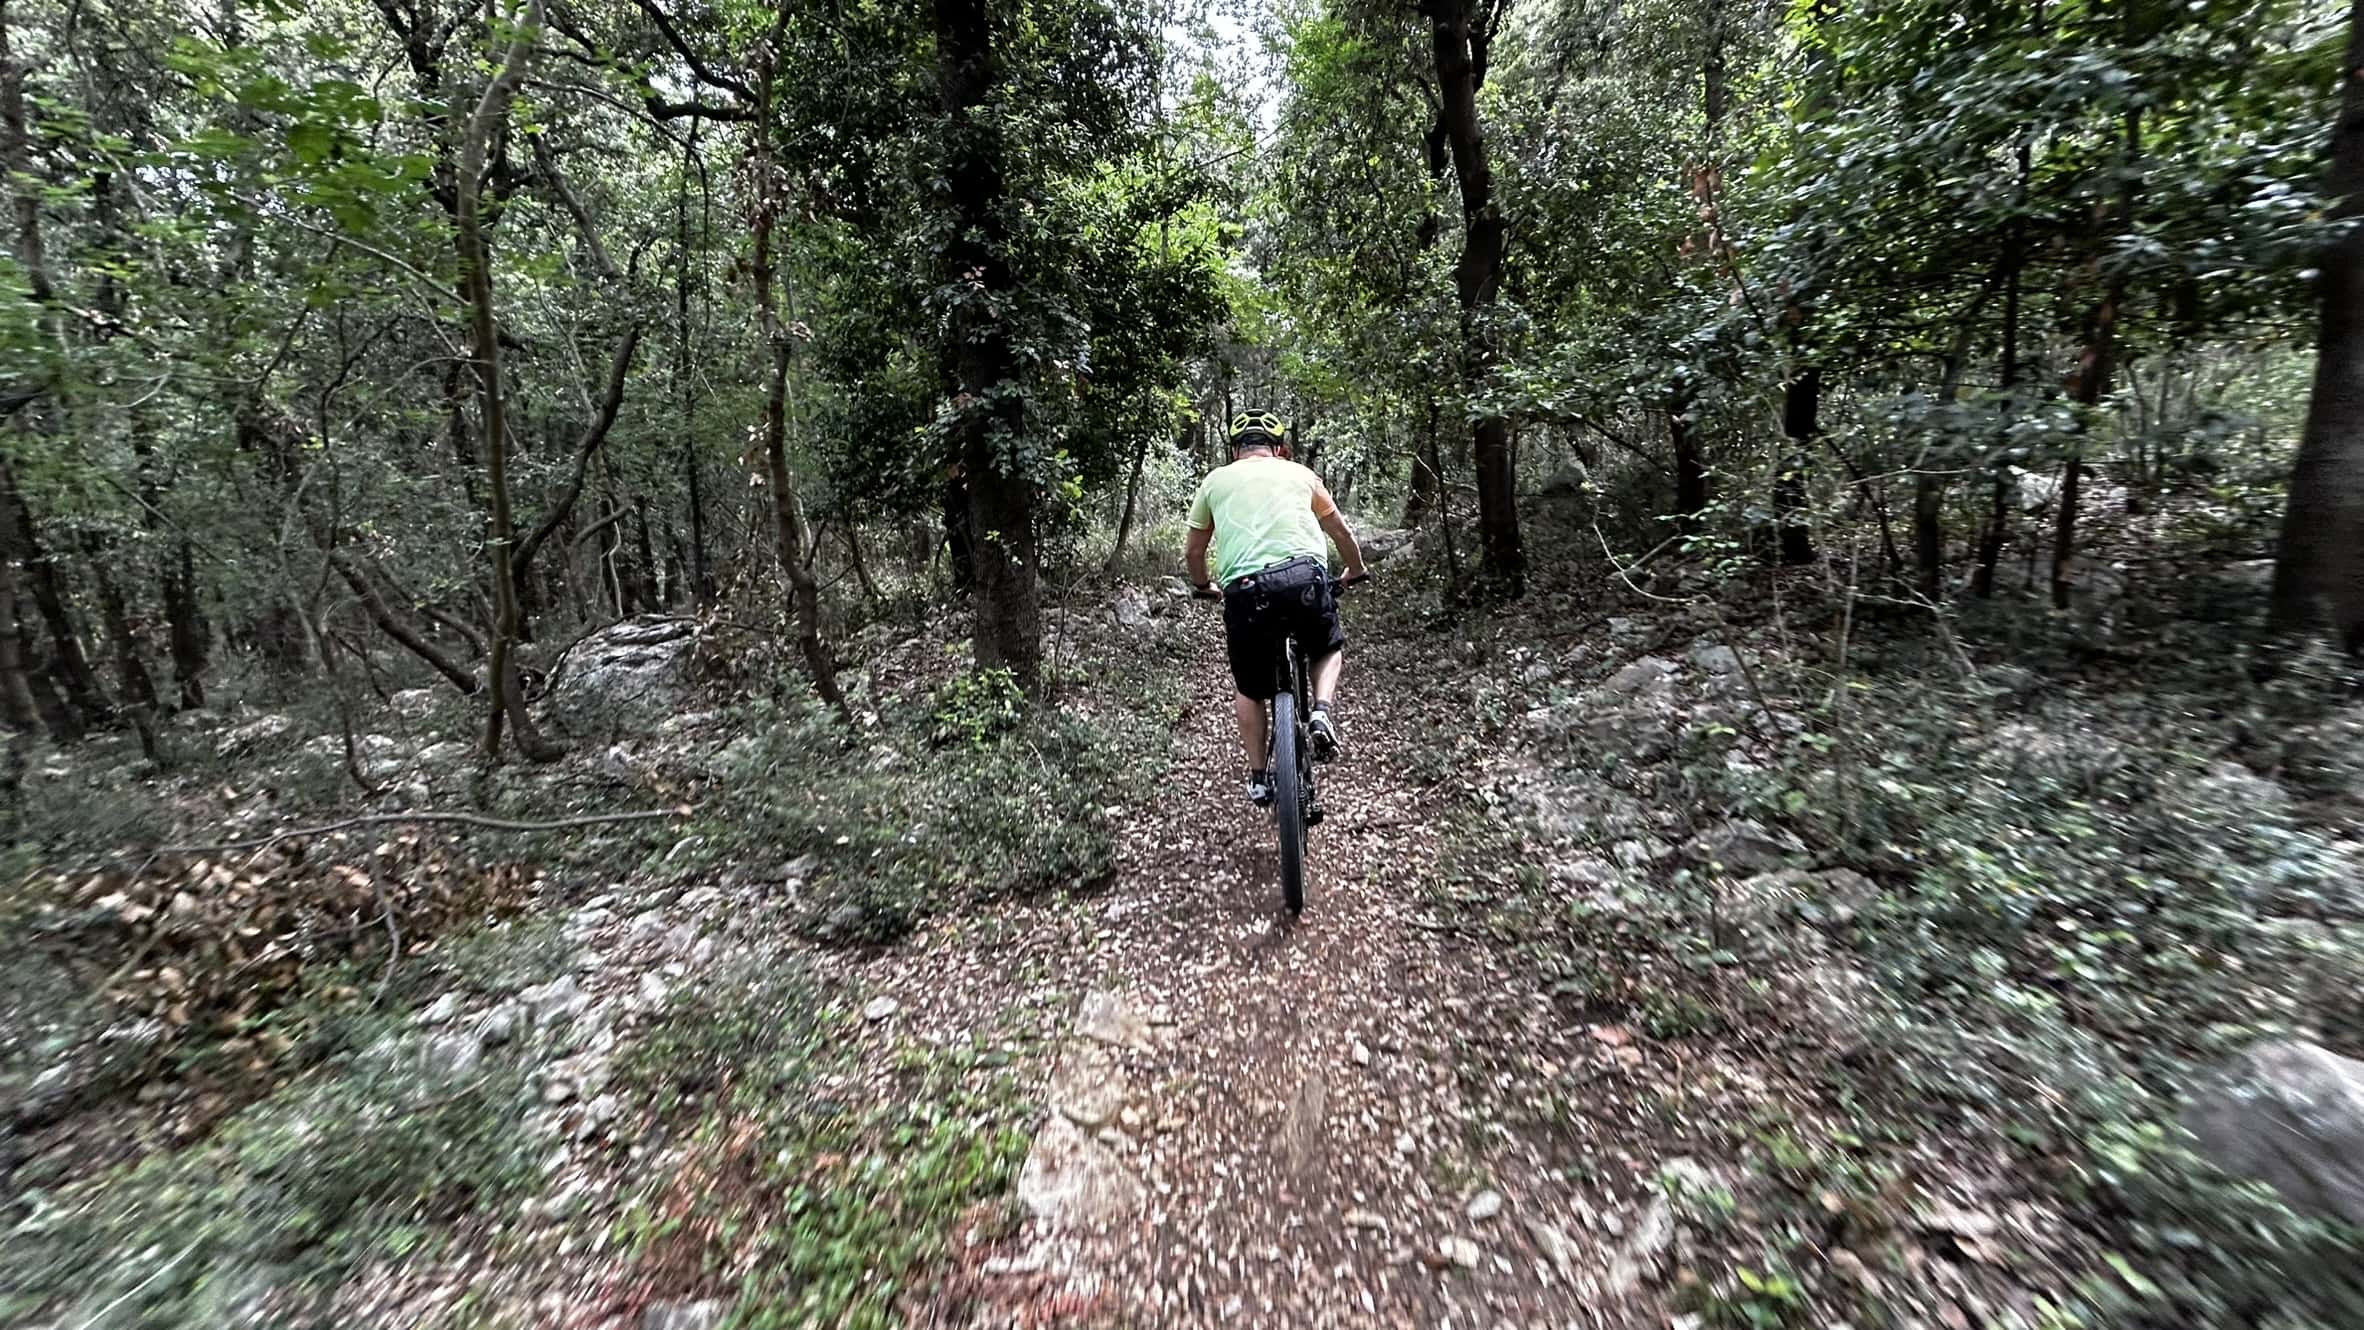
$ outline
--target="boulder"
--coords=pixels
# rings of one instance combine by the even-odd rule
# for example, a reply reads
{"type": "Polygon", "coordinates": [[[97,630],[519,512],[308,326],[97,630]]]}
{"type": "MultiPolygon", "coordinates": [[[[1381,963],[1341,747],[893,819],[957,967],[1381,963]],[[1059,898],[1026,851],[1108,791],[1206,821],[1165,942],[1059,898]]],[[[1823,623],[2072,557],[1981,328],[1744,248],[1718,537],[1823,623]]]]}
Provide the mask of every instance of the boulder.
{"type": "Polygon", "coordinates": [[[2364,1227],[2364,1064],[2297,1040],[2264,1042],[2245,1051],[2187,1106],[2182,1122],[2199,1140],[2201,1154],[2227,1173],[2269,1184],[2294,1211],[2364,1227]]]}
{"type": "Polygon", "coordinates": [[[1788,833],[1775,831],[1754,820],[1735,819],[1696,837],[1684,847],[1687,857],[1702,865],[1718,865],[1725,872],[1735,874],[1765,874],[1783,868],[1791,856],[1803,854],[1803,845],[1788,833]]]}
{"type": "Polygon", "coordinates": [[[284,736],[294,728],[294,722],[290,717],[275,714],[263,716],[230,729],[221,736],[216,745],[216,757],[229,758],[243,755],[272,740],[284,736]]]}
{"type": "Polygon", "coordinates": [[[1610,677],[1605,686],[1611,692],[1623,695],[1642,694],[1658,690],[1661,684],[1677,671],[1675,663],[1656,656],[1644,656],[1627,665],[1610,677]]]}
{"type": "Polygon", "coordinates": [[[1393,529],[1381,528],[1357,533],[1357,541],[1367,564],[1376,565],[1413,547],[1417,531],[1410,528],[1393,529]]]}
{"type": "Polygon", "coordinates": [[[1734,648],[1702,639],[1691,646],[1688,653],[1688,659],[1695,667],[1714,675],[1727,675],[1739,672],[1742,666],[1741,658],[1734,648]]]}
{"type": "Polygon", "coordinates": [[[417,720],[426,717],[435,709],[437,694],[435,689],[422,687],[397,691],[388,700],[395,713],[407,719],[417,720]]]}
{"type": "Polygon", "coordinates": [[[1138,586],[1127,585],[1119,588],[1112,600],[1111,609],[1112,616],[1119,625],[1126,628],[1139,628],[1148,624],[1153,614],[1148,594],[1138,586]]]}
{"type": "Polygon", "coordinates": [[[694,698],[695,668],[700,638],[696,623],[679,619],[642,617],[616,623],[576,643],[563,658],[549,700],[554,717],[575,733],[653,734],[669,719],[689,709],[694,698]]]}

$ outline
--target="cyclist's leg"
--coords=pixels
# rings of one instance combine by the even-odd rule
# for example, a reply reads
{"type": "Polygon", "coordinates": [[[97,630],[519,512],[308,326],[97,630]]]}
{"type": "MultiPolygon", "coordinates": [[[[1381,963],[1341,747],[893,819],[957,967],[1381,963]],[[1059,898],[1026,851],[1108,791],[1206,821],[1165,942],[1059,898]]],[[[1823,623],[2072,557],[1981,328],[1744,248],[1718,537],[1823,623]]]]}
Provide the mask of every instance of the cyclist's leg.
{"type": "Polygon", "coordinates": [[[1268,597],[1252,592],[1227,594],[1224,603],[1227,656],[1235,685],[1235,722],[1240,737],[1252,794],[1265,765],[1269,740],[1267,703],[1273,692],[1272,682],[1287,626],[1274,611],[1268,597]]]}
{"type": "Polygon", "coordinates": [[[1268,743],[1268,715],[1266,702],[1252,698],[1243,692],[1234,692],[1235,717],[1248,768],[1252,771],[1260,769],[1263,765],[1268,743]]]}
{"type": "Polygon", "coordinates": [[[1338,728],[1329,710],[1335,700],[1343,668],[1344,633],[1337,613],[1336,598],[1325,582],[1318,585],[1302,604],[1293,628],[1301,655],[1312,663],[1309,673],[1311,692],[1308,721],[1311,732],[1314,756],[1321,761],[1333,760],[1340,747],[1338,728]]]}

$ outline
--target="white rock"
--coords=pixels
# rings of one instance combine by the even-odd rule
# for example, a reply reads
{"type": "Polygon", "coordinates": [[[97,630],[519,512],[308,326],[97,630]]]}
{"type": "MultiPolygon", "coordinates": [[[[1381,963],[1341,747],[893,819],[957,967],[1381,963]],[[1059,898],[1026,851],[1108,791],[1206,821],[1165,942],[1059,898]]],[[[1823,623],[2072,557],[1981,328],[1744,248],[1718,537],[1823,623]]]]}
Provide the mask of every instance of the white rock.
{"type": "Polygon", "coordinates": [[[864,1007],[863,1014],[865,1019],[873,1023],[888,1020],[899,1012],[900,1008],[899,1004],[894,998],[882,995],[873,999],[864,1007]]]}
{"type": "Polygon", "coordinates": [[[1476,1194],[1468,1203],[1465,1210],[1467,1217],[1473,1221],[1482,1222],[1492,1219],[1502,1212],[1505,1202],[1503,1196],[1493,1189],[1486,1189],[1476,1194]]]}
{"type": "Polygon", "coordinates": [[[1113,1149],[1090,1136],[1064,1115],[1054,1114],[1037,1135],[1016,1183],[1017,1195],[1038,1220],[1052,1227],[1108,1227],[1121,1223],[1140,1209],[1147,1199],[1143,1188],[1113,1149]]]}
{"type": "Polygon", "coordinates": [[[1438,1254],[1445,1263],[1464,1269],[1475,1269],[1480,1262],[1481,1254],[1477,1244],[1470,1239],[1458,1236],[1448,1236],[1439,1243],[1438,1254]]]}
{"type": "Polygon", "coordinates": [[[458,1015],[462,1006],[462,997],[456,992],[447,992],[418,1014],[417,1019],[421,1025],[436,1025],[446,1023],[458,1015]]]}

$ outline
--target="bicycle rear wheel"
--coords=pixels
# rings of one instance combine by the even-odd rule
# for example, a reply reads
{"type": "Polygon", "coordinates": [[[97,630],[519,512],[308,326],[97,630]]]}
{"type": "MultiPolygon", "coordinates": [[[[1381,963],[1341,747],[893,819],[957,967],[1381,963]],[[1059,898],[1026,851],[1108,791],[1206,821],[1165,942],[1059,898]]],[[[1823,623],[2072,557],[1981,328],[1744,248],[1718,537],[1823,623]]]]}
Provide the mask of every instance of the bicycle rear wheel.
{"type": "Polygon", "coordinates": [[[1304,896],[1304,856],[1306,833],[1304,810],[1305,790],[1301,770],[1295,698],[1284,690],[1273,699],[1270,774],[1273,785],[1273,814],[1279,838],[1281,879],[1284,904],[1291,913],[1302,912],[1304,896]]]}

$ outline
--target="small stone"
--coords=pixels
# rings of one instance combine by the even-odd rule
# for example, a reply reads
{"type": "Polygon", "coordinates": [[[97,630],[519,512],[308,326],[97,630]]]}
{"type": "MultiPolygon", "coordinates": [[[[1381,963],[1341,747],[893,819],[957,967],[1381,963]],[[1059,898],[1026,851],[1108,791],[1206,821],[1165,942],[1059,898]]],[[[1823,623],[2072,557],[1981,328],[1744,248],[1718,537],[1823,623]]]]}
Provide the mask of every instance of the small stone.
{"type": "Polygon", "coordinates": [[[641,1319],[640,1330],[712,1330],[722,1319],[724,1308],[720,1300],[706,1300],[652,1303],[646,1309],[641,1319]]]}
{"type": "Polygon", "coordinates": [[[1399,1133],[1394,1143],[1394,1149],[1399,1156],[1411,1157],[1416,1151],[1417,1147],[1412,1137],[1407,1133],[1399,1133]]]}
{"type": "Polygon", "coordinates": [[[1371,1060],[1371,1050],[1359,1039],[1352,1043],[1350,1053],[1353,1061],[1359,1066],[1368,1066],[1371,1060]]]}
{"type": "Polygon", "coordinates": [[[882,995],[873,999],[864,1007],[863,1014],[866,1020],[873,1023],[884,1021],[896,1015],[900,1009],[899,1004],[894,998],[882,995]]]}
{"type": "Polygon", "coordinates": [[[1384,1232],[1388,1227],[1387,1221],[1381,1216],[1369,1210],[1357,1208],[1346,1211],[1342,1220],[1348,1228],[1384,1232]]]}
{"type": "Polygon", "coordinates": [[[652,1010],[663,1007],[670,995],[669,988],[661,978],[652,973],[642,975],[639,985],[639,998],[644,1008],[652,1010]]]}
{"type": "Polygon", "coordinates": [[[1562,1278],[1572,1277],[1575,1266],[1576,1247],[1568,1236],[1555,1226],[1540,1220],[1529,1219],[1526,1226],[1538,1249],[1562,1278]]]}
{"type": "Polygon", "coordinates": [[[1465,1269],[1473,1269],[1477,1267],[1482,1256],[1476,1242],[1464,1237],[1452,1236],[1444,1239],[1439,1243],[1437,1254],[1441,1261],[1438,1268],[1450,1265],[1465,1269]]]}
{"type": "Polygon", "coordinates": [[[1498,1191],[1487,1189],[1478,1193],[1468,1202],[1465,1213],[1470,1220],[1482,1223],[1499,1215],[1504,1207],[1504,1198],[1498,1191]]]}
{"type": "Polygon", "coordinates": [[[455,992],[446,992],[418,1015],[418,1023],[425,1025],[438,1025],[451,1021],[459,1012],[462,1005],[461,996],[455,992]]]}
{"type": "Polygon", "coordinates": [[[571,1101],[576,1096],[576,1087],[569,1081],[562,1077],[553,1076],[543,1086],[542,1099],[546,1104],[557,1105],[571,1101]]]}

